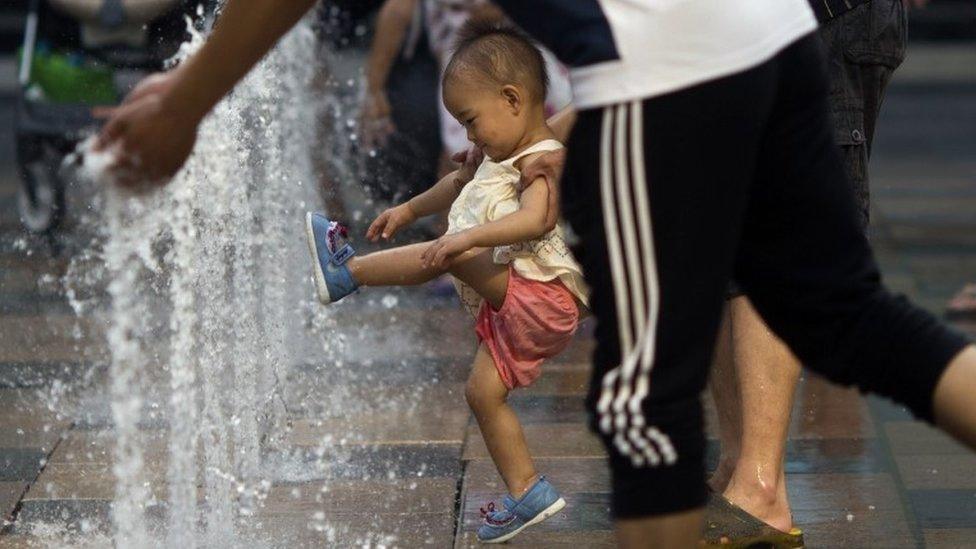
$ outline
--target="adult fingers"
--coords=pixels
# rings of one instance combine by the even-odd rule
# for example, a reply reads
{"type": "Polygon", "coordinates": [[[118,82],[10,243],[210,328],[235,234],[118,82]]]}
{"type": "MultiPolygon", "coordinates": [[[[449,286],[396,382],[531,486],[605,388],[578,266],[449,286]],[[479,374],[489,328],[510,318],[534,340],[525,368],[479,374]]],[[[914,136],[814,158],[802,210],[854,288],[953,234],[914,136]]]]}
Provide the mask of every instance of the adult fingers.
{"type": "Polygon", "coordinates": [[[424,267],[426,268],[430,266],[431,262],[436,255],[437,250],[440,246],[439,241],[435,241],[429,246],[425,249],[421,256],[421,260],[424,267]]]}
{"type": "Polygon", "coordinates": [[[437,244],[436,241],[426,247],[421,254],[421,259],[422,263],[426,266],[428,258],[431,256],[432,252],[437,244]]]}
{"type": "Polygon", "coordinates": [[[129,123],[125,116],[123,111],[119,110],[111,113],[111,117],[108,122],[99,133],[94,146],[94,151],[100,151],[117,140],[121,138],[128,128],[129,123]]]}
{"type": "Polygon", "coordinates": [[[476,165],[481,163],[484,157],[484,153],[482,149],[478,147],[474,146],[469,149],[466,162],[473,165],[476,165]]]}
{"type": "Polygon", "coordinates": [[[108,106],[104,105],[102,106],[96,106],[92,108],[91,113],[94,118],[99,119],[104,119],[112,117],[120,108],[116,106],[108,106]]]}
{"type": "Polygon", "coordinates": [[[147,95],[161,90],[165,85],[166,80],[170,75],[166,73],[157,72],[146,77],[138,82],[122,101],[123,105],[131,103],[147,95]]]}
{"type": "Polygon", "coordinates": [[[438,249],[437,253],[432,263],[435,268],[444,268],[446,265],[449,257],[448,250],[447,246],[443,246],[438,249]]]}

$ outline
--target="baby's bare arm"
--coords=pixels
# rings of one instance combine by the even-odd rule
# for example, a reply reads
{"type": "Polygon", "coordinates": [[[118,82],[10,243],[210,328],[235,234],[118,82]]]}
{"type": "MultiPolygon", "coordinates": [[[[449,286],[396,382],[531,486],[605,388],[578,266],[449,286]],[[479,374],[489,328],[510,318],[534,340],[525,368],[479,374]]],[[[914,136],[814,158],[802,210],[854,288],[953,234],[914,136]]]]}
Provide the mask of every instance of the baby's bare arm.
{"type": "Polygon", "coordinates": [[[411,224],[419,218],[448,209],[458,194],[463,184],[459,183],[458,170],[447,175],[426,191],[405,202],[387,209],[380,214],[371,224],[366,233],[367,238],[372,241],[376,241],[381,237],[387,239],[391,238],[401,229],[411,224]]]}
{"type": "Polygon", "coordinates": [[[546,221],[546,215],[548,207],[548,187],[544,183],[531,185],[522,192],[520,209],[494,221],[467,230],[474,247],[491,247],[519,243],[539,238],[548,232],[546,221]]]}
{"type": "Polygon", "coordinates": [[[418,218],[447,210],[457,197],[463,184],[459,182],[457,169],[444,177],[426,191],[412,198],[406,203],[418,218]]]}

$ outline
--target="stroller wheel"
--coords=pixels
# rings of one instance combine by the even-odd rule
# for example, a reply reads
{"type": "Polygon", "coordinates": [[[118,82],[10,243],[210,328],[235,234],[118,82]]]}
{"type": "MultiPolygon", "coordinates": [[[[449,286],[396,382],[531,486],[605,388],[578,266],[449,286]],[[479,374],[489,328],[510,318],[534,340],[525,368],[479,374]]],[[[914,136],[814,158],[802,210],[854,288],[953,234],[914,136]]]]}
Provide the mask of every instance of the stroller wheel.
{"type": "Polygon", "coordinates": [[[22,184],[18,192],[17,205],[22,224],[30,231],[38,233],[48,232],[56,228],[61,220],[65,206],[64,185],[58,174],[60,159],[59,155],[48,147],[43,147],[43,153],[21,165],[22,184]]]}

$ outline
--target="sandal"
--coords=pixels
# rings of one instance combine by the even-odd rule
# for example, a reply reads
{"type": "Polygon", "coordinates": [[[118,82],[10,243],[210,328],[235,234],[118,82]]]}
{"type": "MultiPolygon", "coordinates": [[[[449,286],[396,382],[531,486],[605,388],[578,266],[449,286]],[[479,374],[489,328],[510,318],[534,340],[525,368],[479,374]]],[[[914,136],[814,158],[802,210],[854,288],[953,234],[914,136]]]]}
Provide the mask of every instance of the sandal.
{"type": "Polygon", "coordinates": [[[736,505],[720,494],[710,493],[706,509],[701,547],[720,547],[724,549],[743,549],[755,547],[774,549],[795,549],[804,547],[803,531],[794,527],[788,532],[783,532],[759,519],[736,505]]]}

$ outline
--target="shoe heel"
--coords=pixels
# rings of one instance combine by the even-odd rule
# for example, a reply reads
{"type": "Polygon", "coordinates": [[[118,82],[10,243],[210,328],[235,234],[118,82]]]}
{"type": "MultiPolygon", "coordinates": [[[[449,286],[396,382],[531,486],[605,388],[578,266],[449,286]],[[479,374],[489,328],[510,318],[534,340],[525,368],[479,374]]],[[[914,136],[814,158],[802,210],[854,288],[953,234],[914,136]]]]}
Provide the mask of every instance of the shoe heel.
{"type": "Polygon", "coordinates": [[[558,500],[544,510],[526,525],[532,525],[540,523],[550,518],[562,510],[566,505],[565,501],[561,496],[558,500]]]}
{"type": "Polygon", "coordinates": [[[325,279],[325,275],[322,269],[316,245],[312,219],[313,212],[306,212],[306,234],[308,247],[312,262],[317,298],[324,305],[329,305],[332,301],[325,279]]]}

